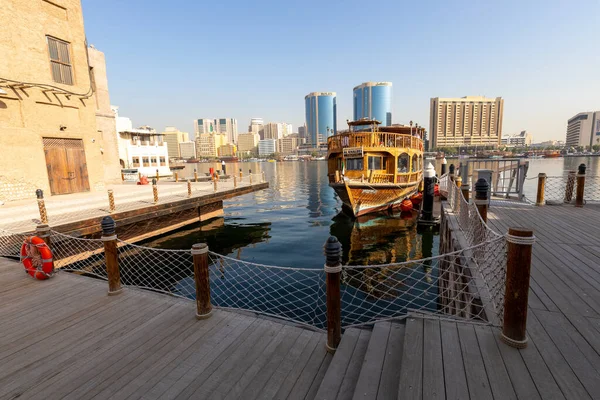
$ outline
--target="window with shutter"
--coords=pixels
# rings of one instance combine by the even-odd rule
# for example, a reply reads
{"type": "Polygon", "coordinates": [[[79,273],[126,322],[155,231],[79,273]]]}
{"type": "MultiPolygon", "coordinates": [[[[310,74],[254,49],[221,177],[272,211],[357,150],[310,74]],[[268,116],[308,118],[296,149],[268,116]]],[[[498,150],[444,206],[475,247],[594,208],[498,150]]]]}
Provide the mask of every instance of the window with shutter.
{"type": "Polygon", "coordinates": [[[52,76],[54,81],[62,84],[73,85],[73,78],[71,60],[69,49],[69,43],[49,36],[47,36],[47,39],[51,65],[52,76]]]}

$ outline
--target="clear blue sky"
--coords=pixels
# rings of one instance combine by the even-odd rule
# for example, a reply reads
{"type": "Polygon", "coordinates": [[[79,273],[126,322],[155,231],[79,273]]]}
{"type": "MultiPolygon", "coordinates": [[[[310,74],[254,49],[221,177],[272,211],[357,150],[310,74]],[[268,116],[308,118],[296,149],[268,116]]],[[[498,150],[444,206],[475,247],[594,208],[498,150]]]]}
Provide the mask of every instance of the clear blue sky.
{"type": "Polygon", "coordinates": [[[120,106],[121,115],[131,117],[135,126],[148,124],[158,129],[171,125],[192,132],[194,118],[237,117],[240,132],[244,132],[251,117],[262,117],[267,121],[292,123],[295,131],[304,121],[304,96],[312,91],[337,91],[338,127],[346,128],[344,121],[352,116],[352,87],[365,81],[392,81],[394,86],[393,123],[404,123],[413,120],[427,127],[429,123],[429,98],[434,97],[456,97],[468,95],[502,96],[505,100],[503,133],[515,133],[525,128],[532,133],[535,141],[564,138],[567,119],[579,111],[600,110],[600,1],[441,1],[286,1],[173,0],[156,2],[143,0],[82,0],[88,42],[106,54],[111,103],[120,106]]]}

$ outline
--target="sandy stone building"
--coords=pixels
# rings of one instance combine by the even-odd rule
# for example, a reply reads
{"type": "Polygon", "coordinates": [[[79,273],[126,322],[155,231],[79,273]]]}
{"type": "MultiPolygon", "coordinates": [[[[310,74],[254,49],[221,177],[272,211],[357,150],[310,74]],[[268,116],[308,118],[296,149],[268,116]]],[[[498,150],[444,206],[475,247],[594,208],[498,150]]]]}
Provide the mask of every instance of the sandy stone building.
{"type": "Polygon", "coordinates": [[[34,198],[36,188],[42,188],[46,195],[105,190],[105,183],[119,182],[120,178],[114,119],[110,112],[104,55],[96,50],[87,48],[80,0],[37,0],[33,1],[3,0],[0,9],[0,111],[0,144],[3,154],[0,158],[0,200],[11,200],[34,198]]]}

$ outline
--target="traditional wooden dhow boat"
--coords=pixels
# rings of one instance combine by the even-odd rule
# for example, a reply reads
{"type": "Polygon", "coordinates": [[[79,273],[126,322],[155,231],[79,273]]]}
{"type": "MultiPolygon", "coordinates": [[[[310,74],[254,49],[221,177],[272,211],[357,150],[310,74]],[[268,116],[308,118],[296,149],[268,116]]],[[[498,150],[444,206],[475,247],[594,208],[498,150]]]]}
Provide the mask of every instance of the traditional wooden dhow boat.
{"type": "Polygon", "coordinates": [[[363,119],[356,121],[348,122],[349,128],[348,132],[342,132],[328,138],[328,167],[329,185],[333,188],[349,211],[355,216],[399,207],[402,201],[416,193],[422,180],[423,158],[423,142],[424,128],[399,125],[380,127],[380,122],[376,120],[363,119]]]}

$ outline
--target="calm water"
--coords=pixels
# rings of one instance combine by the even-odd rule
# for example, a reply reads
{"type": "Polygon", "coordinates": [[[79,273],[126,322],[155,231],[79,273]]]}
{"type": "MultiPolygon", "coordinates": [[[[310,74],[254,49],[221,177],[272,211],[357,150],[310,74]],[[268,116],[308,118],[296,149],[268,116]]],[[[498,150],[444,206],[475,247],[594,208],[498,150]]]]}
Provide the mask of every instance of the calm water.
{"type": "MultiPolygon", "coordinates": [[[[437,255],[438,237],[428,234],[422,235],[416,232],[415,215],[391,214],[378,214],[354,220],[342,213],[342,203],[328,185],[327,172],[327,162],[315,162],[245,163],[227,164],[227,173],[242,170],[245,175],[250,169],[254,172],[264,171],[270,184],[269,189],[238,197],[224,202],[224,217],[202,224],[194,224],[147,242],[146,245],[159,248],[188,249],[195,243],[206,242],[211,250],[243,260],[266,264],[295,267],[322,268],[324,261],[322,246],[330,235],[336,236],[343,245],[343,263],[355,265],[391,263],[437,255]]],[[[200,163],[187,166],[180,176],[192,176],[195,167],[200,175],[219,164],[200,163]]]]}

